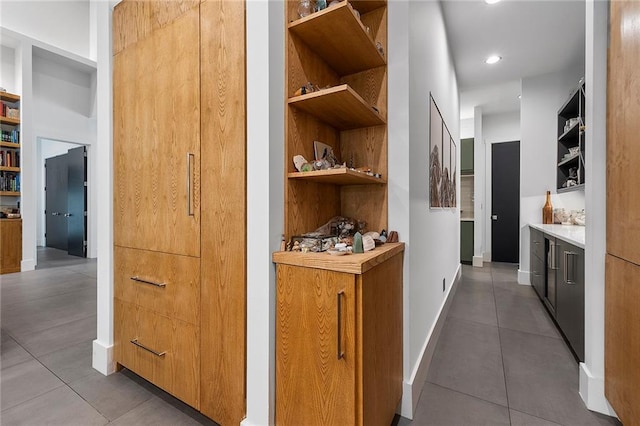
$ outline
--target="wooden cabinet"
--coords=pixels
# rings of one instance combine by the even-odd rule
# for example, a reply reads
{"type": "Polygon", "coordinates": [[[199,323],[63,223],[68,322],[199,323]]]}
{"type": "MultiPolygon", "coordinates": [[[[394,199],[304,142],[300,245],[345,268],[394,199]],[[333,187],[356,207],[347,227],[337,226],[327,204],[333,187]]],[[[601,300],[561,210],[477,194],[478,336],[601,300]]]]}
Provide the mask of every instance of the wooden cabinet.
{"type": "Polygon", "coordinates": [[[474,138],[467,138],[465,139],[461,139],[461,174],[474,174],[474,138]]]}
{"type": "Polygon", "coordinates": [[[12,273],[21,271],[22,249],[22,219],[0,219],[0,274],[12,273]]]}
{"type": "Polygon", "coordinates": [[[20,196],[20,165],[20,96],[6,92],[0,92],[0,136],[0,195],[1,205],[15,205],[20,196]]]}
{"type": "Polygon", "coordinates": [[[606,182],[607,204],[607,248],[605,282],[605,396],[624,425],[640,424],[640,368],[638,362],[640,355],[640,259],[640,229],[638,225],[640,214],[640,174],[635,172],[640,161],[640,148],[636,139],[640,131],[640,101],[636,95],[640,89],[637,73],[640,66],[640,33],[630,30],[629,22],[635,22],[640,13],[640,3],[632,1],[616,2],[610,2],[608,63],[607,74],[607,175],[606,182]]]}
{"type": "Polygon", "coordinates": [[[559,192],[583,189],[586,180],[585,173],[585,128],[586,124],[585,107],[585,85],[583,80],[570,96],[558,111],[557,188],[559,192]]]}
{"type": "Polygon", "coordinates": [[[302,18],[298,16],[298,0],[286,2],[286,88],[287,96],[285,116],[286,133],[285,154],[286,175],[285,190],[285,238],[313,231],[336,215],[350,217],[366,222],[368,230],[380,231],[387,228],[387,130],[386,126],[387,94],[386,50],[387,43],[386,1],[345,1],[302,18]],[[345,163],[348,168],[301,172],[297,171],[292,160],[295,155],[302,155],[308,161],[314,160],[314,141],[319,141],[331,146],[340,163],[345,163]],[[300,94],[296,93],[310,82],[313,92],[300,94]],[[369,168],[371,173],[361,172],[357,168],[369,168]]]}
{"type": "Polygon", "coordinates": [[[220,424],[238,424],[245,417],[246,337],[246,157],[245,35],[244,1],[144,1],[124,0],[115,7],[113,16],[114,40],[114,198],[115,360],[200,411],[220,424]]]}
{"type": "Polygon", "coordinates": [[[286,252],[274,253],[273,259],[277,264],[276,355],[276,425],[390,425],[402,393],[402,274],[403,243],[385,244],[368,253],[343,256],[337,259],[324,253],[305,254],[286,252]]]}
{"type": "Polygon", "coordinates": [[[460,259],[462,263],[468,264],[472,264],[473,257],[474,243],[474,224],[473,220],[461,220],[460,223],[460,259]]]}

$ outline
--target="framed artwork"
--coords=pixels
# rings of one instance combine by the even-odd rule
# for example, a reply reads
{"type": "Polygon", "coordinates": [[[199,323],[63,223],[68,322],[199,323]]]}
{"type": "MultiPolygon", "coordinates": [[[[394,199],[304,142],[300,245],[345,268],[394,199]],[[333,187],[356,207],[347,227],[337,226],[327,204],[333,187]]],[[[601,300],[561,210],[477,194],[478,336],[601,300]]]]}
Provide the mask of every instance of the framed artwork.
{"type": "Polygon", "coordinates": [[[429,192],[430,208],[455,208],[457,204],[456,200],[457,162],[457,147],[444,121],[437,105],[432,95],[430,93],[430,105],[429,112],[430,116],[429,133],[429,192]]]}

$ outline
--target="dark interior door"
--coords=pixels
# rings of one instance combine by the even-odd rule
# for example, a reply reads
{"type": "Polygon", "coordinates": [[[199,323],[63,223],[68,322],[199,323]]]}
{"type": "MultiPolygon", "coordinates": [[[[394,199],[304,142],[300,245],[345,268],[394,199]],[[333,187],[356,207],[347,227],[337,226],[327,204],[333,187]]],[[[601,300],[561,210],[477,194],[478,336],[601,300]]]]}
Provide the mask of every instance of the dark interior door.
{"type": "Polygon", "coordinates": [[[67,159],[66,154],[46,159],[45,162],[46,178],[45,189],[46,196],[45,203],[46,221],[45,226],[46,246],[63,250],[67,250],[68,246],[67,229],[67,219],[65,215],[67,212],[67,188],[68,184],[67,165],[67,159]]]}
{"type": "Polygon", "coordinates": [[[492,144],[492,225],[491,229],[492,245],[492,261],[499,262],[518,263],[519,255],[519,213],[520,191],[520,141],[492,144]]]}
{"type": "Polygon", "coordinates": [[[68,150],[67,159],[67,167],[68,185],[66,214],[67,226],[68,254],[82,257],[86,257],[86,214],[87,208],[86,179],[87,175],[86,170],[86,148],[84,146],[68,150]]]}

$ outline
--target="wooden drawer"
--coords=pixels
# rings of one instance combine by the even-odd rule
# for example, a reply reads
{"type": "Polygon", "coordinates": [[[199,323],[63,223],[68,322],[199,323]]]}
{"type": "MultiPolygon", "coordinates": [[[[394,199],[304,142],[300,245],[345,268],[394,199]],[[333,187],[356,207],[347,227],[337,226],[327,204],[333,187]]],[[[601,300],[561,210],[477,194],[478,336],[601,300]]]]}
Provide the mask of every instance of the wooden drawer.
{"type": "Polygon", "coordinates": [[[115,361],[188,404],[199,410],[199,389],[200,385],[199,356],[199,328],[191,324],[169,318],[115,298],[114,310],[115,328],[114,356],[115,361]]]}
{"type": "Polygon", "coordinates": [[[191,257],[120,247],[116,246],[114,250],[114,267],[115,297],[127,302],[140,306],[165,316],[198,325],[200,316],[200,259],[191,257]]]}

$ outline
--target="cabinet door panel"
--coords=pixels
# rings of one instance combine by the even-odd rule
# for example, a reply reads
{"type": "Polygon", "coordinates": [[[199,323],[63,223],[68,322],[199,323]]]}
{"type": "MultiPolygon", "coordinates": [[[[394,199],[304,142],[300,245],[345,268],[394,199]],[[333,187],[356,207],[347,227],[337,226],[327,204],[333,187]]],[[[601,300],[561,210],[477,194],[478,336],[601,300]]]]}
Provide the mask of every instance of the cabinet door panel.
{"type": "Polygon", "coordinates": [[[195,408],[199,408],[199,331],[196,326],[177,320],[162,316],[138,306],[115,299],[114,316],[119,325],[115,328],[114,351],[115,361],[195,408]]]}
{"type": "Polygon", "coordinates": [[[605,396],[615,410],[623,424],[638,424],[640,420],[640,369],[637,364],[640,357],[640,302],[640,267],[608,254],[606,260],[605,307],[605,396]]]}
{"type": "Polygon", "coordinates": [[[192,8],[179,18],[126,48],[115,55],[113,79],[114,125],[114,241],[116,245],[199,257],[200,247],[199,202],[200,124],[200,99],[199,8],[192,8]]]}
{"type": "Polygon", "coordinates": [[[198,258],[125,248],[116,246],[114,252],[114,289],[115,297],[127,302],[137,304],[162,315],[198,325],[200,314],[200,262],[198,258]]]}
{"type": "Polygon", "coordinates": [[[584,325],[585,321],[584,314],[584,251],[572,245],[565,244],[559,255],[560,268],[557,278],[557,301],[556,320],[577,356],[580,361],[584,361],[584,325]]]}
{"type": "Polygon", "coordinates": [[[276,423],[280,425],[352,425],[356,423],[355,408],[355,373],[356,365],[355,340],[356,336],[355,315],[355,277],[351,274],[279,264],[277,270],[276,355],[276,423]],[[341,351],[344,355],[339,357],[341,351]]]}

